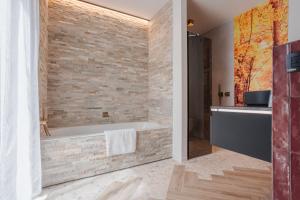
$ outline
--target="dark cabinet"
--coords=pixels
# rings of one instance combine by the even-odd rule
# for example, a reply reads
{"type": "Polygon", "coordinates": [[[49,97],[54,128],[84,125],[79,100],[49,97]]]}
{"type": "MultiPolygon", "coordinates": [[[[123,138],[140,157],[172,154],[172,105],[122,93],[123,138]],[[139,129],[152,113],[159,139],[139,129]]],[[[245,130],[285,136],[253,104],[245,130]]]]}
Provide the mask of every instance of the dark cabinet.
{"type": "Polygon", "coordinates": [[[211,144],[230,150],[270,162],[271,162],[271,154],[272,116],[271,114],[260,114],[225,112],[213,111],[211,117],[211,144]]]}

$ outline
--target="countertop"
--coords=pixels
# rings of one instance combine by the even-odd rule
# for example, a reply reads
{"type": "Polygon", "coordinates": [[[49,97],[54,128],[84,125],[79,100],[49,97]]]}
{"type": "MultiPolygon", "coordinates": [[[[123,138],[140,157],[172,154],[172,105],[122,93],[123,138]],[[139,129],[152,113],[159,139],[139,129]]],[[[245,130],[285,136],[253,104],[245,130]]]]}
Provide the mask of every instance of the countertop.
{"type": "Polygon", "coordinates": [[[216,112],[227,112],[244,113],[262,114],[272,114],[272,108],[270,107],[256,107],[238,106],[211,106],[211,111],[216,112]]]}

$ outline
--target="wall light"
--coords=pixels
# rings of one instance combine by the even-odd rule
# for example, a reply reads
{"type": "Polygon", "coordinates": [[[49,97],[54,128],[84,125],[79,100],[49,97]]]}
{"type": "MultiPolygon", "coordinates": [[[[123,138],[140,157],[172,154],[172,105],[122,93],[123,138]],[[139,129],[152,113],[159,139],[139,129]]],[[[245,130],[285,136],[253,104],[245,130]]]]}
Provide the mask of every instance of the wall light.
{"type": "Polygon", "coordinates": [[[194,20],[192,19],[188,19],[187,24],[188,27],[193,27],[194,25],[194,20]]]}

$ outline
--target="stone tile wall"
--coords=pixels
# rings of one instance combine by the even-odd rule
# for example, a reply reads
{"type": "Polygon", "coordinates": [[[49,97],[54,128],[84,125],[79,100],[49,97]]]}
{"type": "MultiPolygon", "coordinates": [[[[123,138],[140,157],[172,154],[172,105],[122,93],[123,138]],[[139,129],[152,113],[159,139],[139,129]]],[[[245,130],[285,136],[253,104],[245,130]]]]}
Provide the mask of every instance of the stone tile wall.
{"type": "Polygon", "coordinates": [[[75,0],[49,0],[49,9],[48,30],[49,38],[48,67],[48,115],[50,127],[58,127],[120,122],[147,121],[148,115],[148,22],[143,20],[99,7],[75,0]],[[105,119],[102,115],[103,112],[109,112],[109,117],[105,119]]]}
{"type": "MultiPolygon", "coordinates": [[[[154,121],[171,125],[172,117],[172,20],[172,4],[170,0],[150,22],[88,4],[75,0],[49,0],[49,5],[47,10],[46,0],[41,0],[41,15],[40,82],[40,105],[48,110],[49,127],[60,127],[95,124],[142,121],[154,121]],[[109,118],[102,117],[103,112],[109,112],[109,118]]],[[[172,143],[172,128],[166,128],[138,132],[137,153],[110,157],[105,156],[105,139],[104,135],[70,138],[41,140],[43,177],[43,185],[46,186],[126,168],[171,157],[172,143]]]]}
{"type": "Polygon", "coordinates": [[[43,114],[46,118],[47,114],[47,77],[48,79],[47,73],[48,75],[47,68],[48,47],[48,33],[47,29],[48,19],[48,0],[41,0],[39,1],[40,11],[39,9],[40,15],[40,39],[39,46],[40,44],[39,51],[39,94],[40,104],[39,109],[40,107],[40,118],[43,118],[43,114]]]}
{"type": "Polygon", "coordinates": [[[56,139],[41,140],[43,186],[47,186],[91,176],[126,168],[147,163],[164,159],[171,157],[172,145],[172,134],[170,128],[161,128],[163,129],[158,129],[139,131],[137,133],[137,149],[135,153],[121,155],[109,157],[106,156],[105,135],[99,135],[82,137],[71,137],[56,139]]]}
{"type": "Polygon", "coordinates": [[[286,66],[286,56],[290,53],[300,52],[300,41],[295,42],[280,46],[274,48],[273,59],[274,60],[273,67],[273,144],[273,186],[274,200],[296,200],[300,199],[300,119],[300,72],[287,73],[286,66]]]}
{"type": "Polygon", "coordinates": [[[149,64],[148,68],[149,84],[149,120],[171,125],[172,123],[172,86],[173,82],[172,75],[172,1],[170,0],[153,18],[150,22],[149,27],[149,64]]]}

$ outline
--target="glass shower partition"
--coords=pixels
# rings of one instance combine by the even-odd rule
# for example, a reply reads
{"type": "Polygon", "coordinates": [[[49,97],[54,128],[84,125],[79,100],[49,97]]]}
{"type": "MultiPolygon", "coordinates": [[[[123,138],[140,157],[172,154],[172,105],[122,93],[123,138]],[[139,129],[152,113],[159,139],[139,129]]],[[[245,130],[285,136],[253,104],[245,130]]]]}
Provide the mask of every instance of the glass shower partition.
{"type": "Polygon", "coordinates": [[[212,74],[211,51],[212,47],[211,40],[194,33],[188,32],[188,153],[188,157],[192,158],[210,153],[211,153],[212,149],[210,142],[210,107],[212,103],[212,93],[211,95],[212,87],[212,74]]]}

